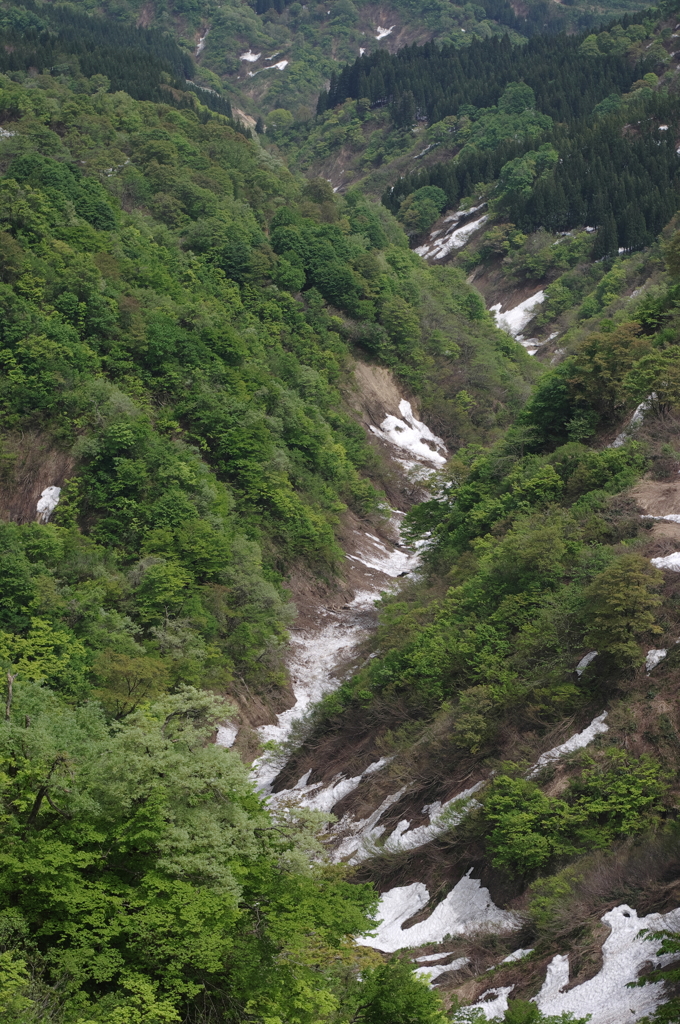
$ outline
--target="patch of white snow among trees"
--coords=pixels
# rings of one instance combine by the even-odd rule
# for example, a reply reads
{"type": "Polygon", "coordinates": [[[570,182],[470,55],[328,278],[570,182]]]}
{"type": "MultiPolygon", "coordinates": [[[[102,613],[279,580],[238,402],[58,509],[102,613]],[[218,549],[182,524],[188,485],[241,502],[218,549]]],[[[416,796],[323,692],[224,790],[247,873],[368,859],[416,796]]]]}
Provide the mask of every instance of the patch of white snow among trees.
{"type": "Polygon", "coordinates": [[[242,61],[252,63],[257,61],[261,57],[261,53],[254,54],[250,49],[244,53],[240,55],[239,59],[242,61]]]}
{"type": "Polygon", "coordinates": [[[479,933],[484,931],[509,932],[520,927],[520,920],[514,912],[501,910],[492,901],[488,889],[482,886],[480,880],[470,878],[472,867],[426,919],[407,928],[403,928],[404,923],[425,908],[431,898],[427,887],[421,882],[394,888],[382,895],[376,914],[380,921],[375,935],[359,938],[360,943],[387,953],[432,942],[441,942],[448,936],[479,933]]]}
{"type": "Polygon", "coordinates": [[[518,961],[530,955],[533,951],[533,947],[531,948],[519,949],[510,954],[501,961],[501,963],[509,963],[518,961]]]}
{"type": "Polygon", "coordinates": [[[598,655],[598,651],[591,651],[580,660],[575,669],[576,674],[580,677],[588,666],[598,655]]]}
{"type": "Polygon", "coordinates": [[[657,398],[656,393],[652,393],[648,398],[639,404],[635,410],[629,422],[624,429],[616,438],[609,447],[614,448],[621,447],[629,438],[631,432],[641,425],[644,419],[645,413],[649,411],[653,401],[657,398]]]}
{"type": "Polygon", "coordinates": [[[467,1010],[481,1010],[487,1020],[493,1020],[502,1019],[508,1008],[508,996],[514,990],[515,985],[490,989],[483,993],[478,1002],[469,1007],[466,1007],[467,1010]]]}
{"type": "Polygon", "coordinates": [[[647,673],[650,673],[667,655],[667,649],[652,649],[646,654],[645,665],[647,673]]]}
{"type": "Polygon", "coordinates": [[[231,723],[227,723],[218,727],[216,740],[215,741],[216,745],[226,748],[232,747],[238,734],[239,727],[231,723]]]}
{"type": "Polygon", "coordinates": [[[680,931],[680,909],[664,914],[651,914],[640,919],[636,911],[625,905],[619,905],[600,918],[612,930],[602,946],[603,966],[599,973],[589,980],[566,991],[569,980],[569,956],[557,954],[548,966],[545,981],[535,1000],[541,1012],[546,1015],[558,1015],[570,1012],[578,1018],[591,1014],[591,1024],[621,1024],[625,1021],[631,1023],[653,1013],[664,998],[664,982],[654,982],[641,987],[627,988],[629,982],[635,982],[643,965],[650,962],[656,967],[665,966],[677,958],[676,954],[658,957],[659,941],[640,934],[643,930],[656,931],[664,930],[680,931]]]}
{"type": "Polygon", "coordinates": [[[386,37],[391,34],[396,26],[394,25],[386,29],[385,27],[379,26],[376,27],[376,34],[375,39],[380,40],[386,37]]]}
{"type": "Polygon", "coordinates": [[[42,491],[36,506],[36,510],[38,521],[42,523],[47,523],[58,504],[60,499],[61,488],[57,486],[49,486],[42,491]]]}
{"type": "Polygon", "coordinates": [[[657,520],[664,520],[676,523],[680,523],[680,514],[670,514],[663,516],[658,516],[645,514],[640,516],[643,518],[647,518],[657,520]]]}
{"type": "Polygon", "coordinates": [[[371,425],[370,429],[375,435],[396,446],[410,452],[417,457],[430,462],[437,466],[443,466],[447,461],[446,456],[447,450],[442,439],[438,437],[423,423],[414,417],[411,405],[407,400],[401,400],[399,404],[399,410],[403,419],[390,414],[382,422],[379,429],[371,425]]]}
{"type": "MultiPolygon", "coordinates": [[[[334,671],[343,660],[349,657],[370,631],[369,615],[373,610],[380,591],[376,590],[358,592],[349,606],[350,616],[335,618],[316,632],[292,634],[290,639],[291,651],[288,666],[293,685],[295,705],[277,716],[277,724],[260,726],[258,732],[263,743],[272,741],[280,743],[287,739],[295,723],[303,717],[313,704],[339,685],[341,680],[334,676],[334,671]]],[[[281,760],[264,755],[253,763],[256,782],[260,788],[267,788],[283,766],[281,760]]]]}
{"type": "Polygon", "coordinates": [[[346,778],[340,773],[336,775],[330,784],[317,783],[309,784],[308,780],[311,770],[304,775],[292,789],[281,791],[269,797],[269,804],[273,805],[293,801],[299,806],[328,813],[332,810],[333,806],[358,787],[362,780],[381,770],[391,759],[383,757],[370,765],[362,772],[352,778],[346,778]]]}
{"type": "Polygon", "coordinates": [[[676,572],[680,572],[680,552],[674,552],[667,556],[654,558],[650,560],[652,565],[660,569],[667,569],[676,572]]]}
{"type": "Polygon", "coordinates": [[[606,732],[609,728],[605,721],[607,715],[606,711],[593,720],[587,728],[571,737],[561,745],[557,746],[542,754],[527,775],[528,779],[534,776],[546,765],[558,759],[565,754],[570,753],[583,748],[590,744],[599,734],[606,732]]]}
{"type": "Polygon", "coordinates": [[[524,300],[516,306],[502,313],[500,302],[490,308],[489,312],[493,313],[498,328],[507,332],[517,340],[522,342],[521,334],[524,328],[536,313],[536,308],[545,300],[545,292],[541,290],[524,300]]]}
{"type": "Polygon", "coordinates": [[[341,833],[351,830],[352,834],[346,837],[333,853],[333,859],[338,861],[349,857],[348,863],[357,864],[381,852],[396,853],[415,849],[432,841],[448,829],[458,824],[472,808],[479,805],[471,797],[485,784],[480,782],[443,803],[438,801],[423,808],[423,813],[429,815],[430,823],[409,830],[410,822],[405,819],[400,821],[381,846],[377,844],[387,829],[377,823],[390,806],[403,796],[406,786],[388,797],[368,819],[354,822],[346,815],[336,827],[336,831],[341,833]]]}
{"type": "MultiPolygon", "coordinates": [[[[460,227],[455,227],[456,221],[443,237],[435,239],[440,232],[435,232],[430,236],[430,240],[414,250],[420,257],[436,260],[442,259],[452,251],[463,247],[477,230],[479,230],[488,219],[487,214],[460,227]]],[[[481,207],[475,207],[458,215],[459,220],[464,216],[475,212],[481,207]]]]}
{"type": "Polygon", "coordinates": [[[414,972],[419,977],[429,980],[431,983],[442,974],[458,970],[470,963],[470,959],[466,957],[454,959],[451,963],[445,965],[429,966],[416,968],[414,972]]]}

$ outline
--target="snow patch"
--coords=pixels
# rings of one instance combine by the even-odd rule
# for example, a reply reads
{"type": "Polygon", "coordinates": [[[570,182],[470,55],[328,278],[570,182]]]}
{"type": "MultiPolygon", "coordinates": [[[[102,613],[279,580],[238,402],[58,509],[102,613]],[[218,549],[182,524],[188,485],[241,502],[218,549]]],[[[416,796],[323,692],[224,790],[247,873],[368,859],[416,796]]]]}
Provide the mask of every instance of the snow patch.
{"type": "Polygon", "coordinates": [[[646,670],[648,674],[667,656],[667,649],[650,649],[646,655],[645,664],[646,670]]]}
{"type": "Polygon", "coordinates": [[[447,965],[441,965],[417,968],[414,972],[417,976],[428,979],[430,983],[442,974],[458,970],[470,963],[470,959],[466,957],[456,959],[447,965]]]}
{"type": "Polygon", "coordinates": [[[216,740],[215,741],[216,745],[221,747],[228,748],[232,747],[238,734],[239,727],[230,722],[218,727],[216,740]]]}
{"type": "Polygon", "coordinates": [[[51,515],[58,505],[60,498],[61,488],[57,486],[49,486],[42,491],[36,506],[37,518],[39,522],[46,524],[49,520],[51,515]]]}
{"type": "Polygon", "coordinates": [[[652,983],[639,988],[627,988],[628,983],[636,981],[641,967],[650,960],[655,966],[664,966],[675,959],[676,955],[658,957],[654,954],[660,943],[640,934],[643,929],[680,931],[680,909],[666,914],[652,914],[640,919],[636,911],[625,905],[620,905],[604,915],[600,920],[612,929],[603,946],[603,967],[595,977],[567,991],[563,991],[569,981],[569,959],[567,955],[556,955],[548,967],[545,981],[535,1000],[541,1012],[547,1015],[557,1015],[571,1011],[577,1018],[591,1013],[591,1024],[619,1024],[623,1021],[636,1022],[642,1017],[653,1013],[663,998],[664,982],[652,983]]]}
{"type": "Polygon", "coordinates": [[[542,754],[534,766],[527,774],[528,779],[534,776],[546,765],[558,759],[565,754],[584,748],[592,742],[596,736],[607,731],[609,727],[605,722],[607,715],[606,711],[591,722],[587,728],[571,737],[564,743],[542,754]]]}
{"type": "Polygon", "coordinates": [[[660,569],[667,569],[671,571],[680,572],[680,552],[674,552],[669,555],[664,557],[651,558],[651,564],[660,569]]]}
{"type": "MultiPolygon", "coordinates": [[[[315,633],[291,635],[291,651],[288,666],[293,683],[295,705],[277,716],[277,724],[261,726],[258,731],[262,742],[282,742],[288,737],[295,722],[302,718],[312,705],[340,684],[340,679],[333,674],[339,663],[350,656],[369,631],[375,602],[380,594],[377,589],[359,592],[349,606],[350,615],[344,618],[337,617],[315,633]]],[[[279,772],[282,763],[265,755],[253,762],[255,780],[260,788],[267,788],[279,772]]]]}
{"type": "Polygon", "coordinates": [[[282,803],[293,801],[299,806],[327,813],[331,812],[333,806],[358,787],[362,780],[382,769],[392,759],[384,757],[370,765],[362,772],[353,778],[346,778],[341,774],[336,775],[328,786],[322,783],[306,784],[311,772],[306,773],[291,790],[283,790],[269,797],[269,806],[276,806],[282,803]]]}
{"type": "Polygon", "coordinates": [[[586,667],[597,657],[598,653],[597,651],[591,651],[580,660],[575,669],[576,674],[580,677],[583,673],[586,667]]]}
{"type": "Polygon", "coordinates": [[[500,910],[492,901],[489,892],[478,879],[470,878],[472,867],[425,920],[404,929],[403,924],[426,906],[430,898],[428,888],[418,881],[407,886],[396,887],[383,894],[377,912],[377,917],[381,919],[375,935],[361,938],[361,943],[386,952],[393,952],[406,947],[441,941],[448,935],[460,935],[492,930],[503,932],[515,930],[519,925],[519,918],[513,912],[500,910]]]}
{"type": "Polygon", "coordinates": [[[375,811],[367,818],[356,821],[352,819],[351,815],[345,815],[332,829],[333,836],[342,835],[342,841],[332,852],[331,857],[334,862],[339,862],[347,859],[348,864],[357,864],[371,856],[372,851],[368,845],[382,836],[385,831],[385,826],[379,826],[378,822],[385,812],[403,796],[408,787],[404,786],[396,792],[387,796],[375,811]]]}
{"type": "Polygon", "coordinates": [[[511,963],[523,959],[528,956],[533,952],[533,947],[531,948],[519,949],[510,954],[501,961],[503,963],[511,963]]]}
{"type": "Polygon", "coordinates": [[[239,59],[242,61],[252,63],[257,61],[261,57],[261,53],[254,54],[250,49],[244,53],[240,55],[239,59]]]}
{"type": "Polygon", "coordinates": [[[636,429],[643,422],[645,413],[650,409],[652,401],[656,399],[656,393],[652,393],[647,399],[640,403],[634,412],[629,422],[622,432],[619,434],[609,447],[614,448],[620,447],[627,441],[632,430],[636,429]]]}
{"type": "Polygon", "coordinates": [[[16,135],[16,133],[8,130],[4,128],[0,127],[0,138],[7,138],[12,137],[16,135]]]}
{"type": "Polygon", "coordinates": [[[366,51],[366,48],[359,48],[359,56],[362,57],[366,51]]]}
{"type": "Polygon", "coordinates": [[[205,47],[206,43],[205,41],[209,30],[207,28],[205,32],[199,39],[196,47],[195,54],[196,58],[199,56],[205,47]]]}
{"type": "Polygon", "coordinates": [[[458,228],[454,225],[463,217],[475,212],[481,207],[476,207],[457,215],[453,227],[441,238],[435,241],[434,236],[431,234],[429,241],[418,247],[414,251],[423,258],[440,260],[453,250],[461,249],[476,231],[488,220],[489,216],[485,215],[458,228]]]}
{"type": "Polygon", "coordinates": [[[401,400],[399,404],[399,410],[403,419],[390,414],[382,422],[379,429],[373,426],[369,427],[373,433],[394,445],[409,451],[414,455],[441,467],[447,462],[445,454],[447,450],[442,439],[438,437],[423,423],[414,417],[411,405],[407,400],[401,400]]]}
{"type": "Polygon", "coordinates": [[[505,312],[501,312],[501,302],[491,307],[489,311],[493,313],[498,328],[510,334],[517,340],[522,341],[521,332],[535,314],[536,307],[545,300],[545,292],[541,290],[505,312]]]}
{"type": "Polygon", "coordinates": [[[393,31],[396,26],[394,25],[386,29],[385,27],[379,26],[376,27],[376,34],[375,36],[376,40],[380,40],[390,35],[393,31]]]}
{"type": "Polygon", "coordinates": [[[658,516],[646,514],[641,516],[641,518],[647,518],[657,520],[664,520],[676,523],[680,523],[680,514],[670,514],[662,516],[658,516]]]}
{"type": "Polygon", "coordinates": [[[283,70],[287,67],[289,62],[287,60],[283,60],[267,67],[262,68],[255,72],[248,72],[248,77],[254,77],[259,74],[267,71],[272,69],[283,70]]]}
{"type": "Polygon", "coordinates": [[[515,985],[505,987],[493,988],[483,993],[478,1002],[467,1008],[471,1010],[480,1009],[487,1020],[493,1020],[502,1019],[508,1008],[508,996],[514,990],[515,985]]]}
{"type": "Polygon", "coordinates": [[[433,840],[447,829],[458,824],[473,807],[480,806],[471,798],[485,783],[481,781],[442,804],[438,801],[423,808],[423,812],[429,815],[431,823],[409,830],[410,822],[406,820],[401,820],[384,844],[384,849],[389,852],[401,852],[414,849],[433,840]],[[459,811],[453,813],[449,810],[457,801],[465,801],[459,811]]]}

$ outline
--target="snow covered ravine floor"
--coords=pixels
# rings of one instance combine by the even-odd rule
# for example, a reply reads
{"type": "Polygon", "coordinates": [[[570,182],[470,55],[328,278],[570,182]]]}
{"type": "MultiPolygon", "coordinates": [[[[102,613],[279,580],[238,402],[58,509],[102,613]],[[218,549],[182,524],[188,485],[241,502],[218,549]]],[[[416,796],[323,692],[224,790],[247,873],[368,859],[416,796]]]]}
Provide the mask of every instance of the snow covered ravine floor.
{"type": "MultiPolygon", "coordinates": [[[[292,631],[287,662],[295,701],[293,706],[278,715],[276,723],[259,727],[258,732],[262,743],[282,743],[289,738],[294,727],[323,696],[339,686],[361,644],[376,627],[375,603],[383,592],[395,588],[398,578],[410,574],[417,568],[419,557],[417,551],[406,548],[399,539],[392,542],[366,530],[355,530],[351,548],[346,557],[352,562],[354,580],[360,579],[362,585],[355,592],[353,599],[340,609],[320,608],[314,626],[292,631]]],[[[399,456],[394,459],[406,475],[423,478],[446,463],[447,451],[443,441],[415,416],[410,403],[403,398],[398,404],[400,416],[390,414],[384,417],[379,427],[371,426],[371,431],[399,456]]],[[[328,810],[361,782],[362,775],[349,779],[338,777],[325,787],[302,778],[291,790],[276,794],[276,802],[290,798],[303,805],[328,810]]],[[[267,751],[253,763],[253,775],[260,791],[269,792],[284,763],[283,756],[267,751]]],[[[228,721],[218,729],[217,744],[232,747],[238,734],[238,726],[228,721]]],[[[402,512],[393,509],[390,534],[398,538],[402,512]]]]}
{"type": "MultiPolygon", "coordinates": [[[[258,730],[262,742],[283,743],[316,703],[340,684],[356,663],[362,644],[376,626],[375,602],[382,592],[396,586],[399,577],[417,570],[418,553],[403,546],[398,535],[402,513],[394,509],[392,523],[380,536],[358,524],[346,549],[354,595],[344,606],[319,608],[317,618],[292,631],[288,661],[295,704],[258,730]]],[[[487,780],[479,781],[450,796],[450,791],[421,809],[427,823],[417,824],[387,814],[411,788],[397,783],[389,794],[390,757],[379,757],[358,773],[338,772],[331,780],[313,781],[310,769],[288,789],[271,792],[285,761],[285,755],[267,752],[253,764],[253,776],[273,808],[291,803],[328,813],[362,785],[366,794],[376,781],[376,808],[360,820],[346,812],[326,833],[331,859],[356,865],[378,853],[410,853],[433,841],[477,805],[476,796],[487,780]]],[[[378,926],[372,935],[358,937],[358,942],[387,954],[411,948],[418,974],[431,985],[438,985],[471,963],[467,956],[445,951],[419,954],[423,945],[442,943],[456,937],[477,941],[483,932],[507,936],[521,927],[520,915],[496,905],[490,893],[470,867],[441,900],[420,880],[383,891],[377,911],[378,926]]],[[[591,1024],[616,1024],[624,1020],[635,1023],[653,1011],[663,998],[663,984],[628,989],[645,963],[661,964],[651,940],[637,934],[644,928],[680,928],[680,911],[638,919],[635,909],[620,905],[601,918],[612,929],[603,946],[603,967],[596,977],[569,989],[569,959],[561,953],[552,959],[535,1002],[545,1014],[574,1013],[576,1017],[592,1014],[591,1024]]],[[[377,417],[369,428],[410,483],[444,466],[448,454],[443,441],[415,416],[410,404],[404,399],[392,403],[393,414],[377,417]]],[[[608,730],[604,712],[582,730],[540,756],[528,777],[573,751],[584,748],[608,730]]],[[[487,1020],[501,1020],[514,988],[513,984],[483,990],[476,1005],[487,1020]]],[[[234,744],[239,726],[229,721],[219,728],[217,743],[226,747],[234,744]]],[[[664,658],[665,650],[648,651],[648,671],[664,658]]],[[[532,953],[531,949],[518,949],[503,961],[512,962],[532,953]]],[[[589,652],[575,669],[582,673],[597,652],[589,652]]],[[[357,806],[370,809],[371,803],[361,797],[357,806]]]]}

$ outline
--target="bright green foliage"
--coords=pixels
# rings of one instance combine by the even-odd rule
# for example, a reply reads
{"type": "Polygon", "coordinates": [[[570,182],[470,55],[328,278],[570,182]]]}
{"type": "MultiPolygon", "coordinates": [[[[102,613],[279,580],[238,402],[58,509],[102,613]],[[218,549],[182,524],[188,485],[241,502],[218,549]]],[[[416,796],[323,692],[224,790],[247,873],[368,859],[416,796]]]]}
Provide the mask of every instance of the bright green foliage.
{"type": "Polygon", "coordinates": [[[585,593],[585,615],[588,622],[585,642],[610,657],[615,664],[622,666],[640,664],[643,659],[638,640],[641,636],[663,632],[655,623],[653,610],[661,604],[661,598],[655,593],[664,581],[661,572],[655,569],[642,557],[630,554],[618,558],[594,579],[585,593]]]}
{"type": "Polygon", "coordinates": [[[425,186],[406,198],[399,208],[399,218],[407,229],[418,232],[426,230],[436,220],[446,203],[446,194],[440,189],[435,186],[425,186]]]}
{"type": "Polygon", "coordinates": [[[494,779],[484,800],[483,817],[491,825],[486,844],[495,865],[514,875],[530,875],[586,850],[607,848],[617,836],[636,835],[646,830],[663,809],[661,802],[668,786],[661,765],[647,755],[636,759],[613,747],[600,762],[586,757],[583,771],[573,778],[563,798],[547,797],[536,784],[525,779],[499,776],[494,779]]]}
{"type": "Polygon", "coordinates": [[[318,820],[288,814],[274,822],[254,792],[238,755],[206,742],[229,707],[188,687],[135,713],[111,731],[94,703],[74,708],[35,684],[15,682],[11,719],[0,728],[3,805],[0,884],[0,919],[6,951],[0,960],[0,979],[5,1003],[20,1021],[28,1009],[26,962],[40,964],[40,982],[46,990],[58,987],[66,1020],[142,1024],[169,1022],[219,1006],[222,1021],[242,1020],[244,1014],[313,1023],[363,1009],[374,1024],[440,1024],[439,1000],[403,961],[383,965],[373,953],[360,953],[348,938],[367,929],[378,898],[369,885],[348,885],[339,869],[308,866],[318,820]]]}
{"type": "MultiPolygon", "coordinates": [[[[680,1017],[680,998],[675,996],[659,1007],[650,1018],[644,1018],[644,1024],[676,1024],[680,1017]]],[[[659,931],[645,937],[661,942],[655,951],[657,956],[676,955],[680,952],[680,937],[675,933],[667,931],[659,931]]],[[[677,984],[680,979],[680,969],[672,965],[666,969],[651,971],[636,983],[640,986],[661,981],[665,982],[669,987],[677,984]]]]}

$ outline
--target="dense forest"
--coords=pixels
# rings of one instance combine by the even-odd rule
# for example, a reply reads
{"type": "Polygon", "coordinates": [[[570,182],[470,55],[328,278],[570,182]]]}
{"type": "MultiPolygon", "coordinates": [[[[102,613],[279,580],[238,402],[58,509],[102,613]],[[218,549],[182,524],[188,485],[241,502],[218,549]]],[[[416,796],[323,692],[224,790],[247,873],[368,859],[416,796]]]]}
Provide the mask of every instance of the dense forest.
{"type": "MultiPolygon", "coordinates": [[[[135,28],[136,9],[7,4],[0,11],[0,664],[2,672],[0,871],[0,1024],[479,1024],[572,1024],[678,1020],[678,626],[680,419],[679,97],[672,55],[676,8],[632,14],[594,34],[545,32],[546,8],[532,4],[522,19],[502,0],[468,14],[503,27],[455,46],[451,40],[367,53],[331,79],[315,115],[278,117],[251,133],[233,114],[222,79],[202,70],[171,18],[194,15],[180,7],[135,28]],[[336,618],[354,599],[352,536],[362,531],[383,549],[396,514],[404,519],[391,553],[420,560],[417,572],[392,572],[378,601],[378,624],[282,743],[264,743],[245,721],[271,722],[292,704],[290,653],[300,636],[298,594],[336,618]],[[336,192],[311,151],[326,132],[350,125],[367,177],[336,192]],[[412,250],[447,212],[484,219],[471,241],[434,266],[412,250]],[[519,305],[541,288],[533,329],[550,338],[534,359],[486,307],[519,305]],[[629,958],[611,983],[607,922],[614,912],[655,934],[619,946],[629,958]],[[443,916],[466,884],[500,927],[481,927],[469,896],[469,928],[443,916]],[[398,435],[438,443],[437,471],[407,461],[398,435]],[[401,418],[360,408],[366,378],[394,395],[401,418]],[[256,785],[250,762],[264,755],[278,766],[272,795],[256,785]],[[425,141],[432,152],[416,173],[403,157],[425,141]],[[240,738],[231,749],[214,741],[226,721],[240,738]]],[[[263,9],[257,0],[246,17],[304,18],[295,4],[263,9]]],[[[559,15],[573,27],[584,12],[569,3],[559,15]]],[[[306,96],[312,77],[286,86],[306,96]]]]}

